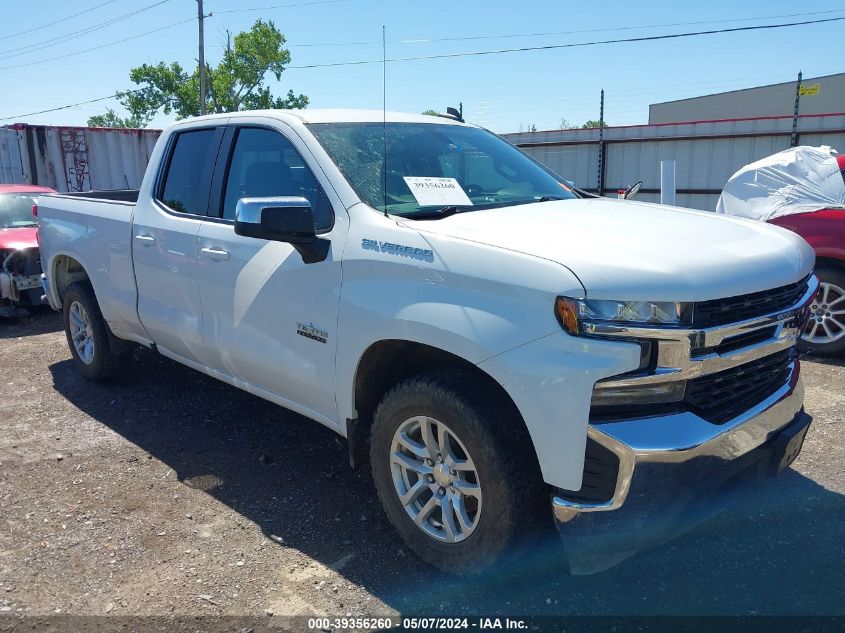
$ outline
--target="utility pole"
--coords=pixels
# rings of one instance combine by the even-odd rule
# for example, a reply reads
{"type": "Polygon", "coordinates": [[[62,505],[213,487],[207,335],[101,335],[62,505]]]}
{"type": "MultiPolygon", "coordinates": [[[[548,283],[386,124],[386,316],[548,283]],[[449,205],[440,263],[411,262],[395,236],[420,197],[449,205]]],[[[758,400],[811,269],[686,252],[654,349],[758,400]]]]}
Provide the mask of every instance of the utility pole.
{"type": "Polygon", "coordinates": [[[203,0],[196,0],[198,7],[199,46],[199,66],[200,88],[200,115],[206,115],[206,72],[204,54],[204,19],[203,0]]]}
{"type": "Polygon", "coordinates": [[[603,129],[604,127],[604,91],[602,88],[600,95],[599,131],[598,150],[598,165],[597,188],[597,192],[599,196],[602,196],[604,192],[604,176],[605,172],[604,159],[604,150],[605,150],[603,129]]]}
{"type": "Polygon", "coordinates": [[[796,93],[794,107],[792,132],[790,140],[790,147],[796,147],[798,143],[798,130],[799,110],[800,104],[801,88],[803,73],[799,70],[796,86],[796,93]]]}

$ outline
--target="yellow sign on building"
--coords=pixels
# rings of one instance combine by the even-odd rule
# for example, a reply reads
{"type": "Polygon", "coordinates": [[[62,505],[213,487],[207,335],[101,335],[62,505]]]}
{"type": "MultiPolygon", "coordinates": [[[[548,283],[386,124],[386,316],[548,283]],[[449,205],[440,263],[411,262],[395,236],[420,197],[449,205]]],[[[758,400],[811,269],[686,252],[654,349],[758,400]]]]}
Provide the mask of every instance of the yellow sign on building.
{"type": "Polygon", "coordinates": [[[812,85],[801,85],[799,89],[799,96],[811,96],[820,94],[820,84],[818,82],[812,85]]]}

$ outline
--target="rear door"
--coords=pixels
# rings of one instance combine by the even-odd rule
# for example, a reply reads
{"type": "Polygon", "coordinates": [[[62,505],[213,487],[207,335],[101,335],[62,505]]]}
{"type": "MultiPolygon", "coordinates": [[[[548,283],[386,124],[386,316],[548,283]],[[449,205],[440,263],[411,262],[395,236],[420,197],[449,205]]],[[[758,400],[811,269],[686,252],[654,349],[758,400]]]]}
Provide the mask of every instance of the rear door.
{"type": "Polygon", "coordinates": [[[138,293],[138,314],[143,325],[160,350],[194,361],[200,361],[203,355],[202,314],[197,277],[198,232],[207,213],[210,187],[218,151],[225,127],[220,126],[186,128],[173,134],[166,150],[152,200],[139,201],[132,224],[132,249],[138,293]]]}
{"type": "Polygon", "coordinates": [[[324,176],[309,160],[310,154],[296,133],[283,123],[268,118],[266,125],[231,126],[221,154],[227,153],[226,162],[218,164],[219,190],[211,196],[218,201],[218,219],[209,218],[199,231],[198,283],[203,312],[203,335],[208,365],[308,409],[305,413],[334,422],[336,415],[334,384],[337,315],[341,280],[340,256],[348,225],[346,214],[324,176]],[[241,197],[304,196],[310,201],[316,216],[319,237],[332,241],[327,260],[306,265],[291,244],[239,236],[234,231],[235,206],[241,197]]]}

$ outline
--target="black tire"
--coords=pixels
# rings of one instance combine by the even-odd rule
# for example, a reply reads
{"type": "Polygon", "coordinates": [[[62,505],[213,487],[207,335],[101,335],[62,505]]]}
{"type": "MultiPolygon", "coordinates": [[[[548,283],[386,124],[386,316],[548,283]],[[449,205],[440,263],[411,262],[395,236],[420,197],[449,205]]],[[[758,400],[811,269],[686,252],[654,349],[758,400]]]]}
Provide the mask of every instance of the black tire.
{"type": "Polygon", "coordinates": [[[487,387],[474,375],[427,373],[397,384],[383,398],[374,415],[370,447],[370,458],[374,481],[382,504],[390,521],[410,549],[426,562],[446,572],[461,575],[476,574],[508,562],[523,551],[541,531],[541,526],[551,521],[548,491],[541,478],[535,454],[523,422],[512,405],[493,389],[487,387]],[[405,509],[394,486],[390,457],[394,435],[403,422],[416,416],[428,416],[445,423],[463,445],[474,462],[483,500],[474,530],[461,542],[445,542],[435,538],[416,525],[405,509]]]}
{"type": "Polygon", "coordinates": [[[77,367],[85,378],[94,382],[106,381],[120,374],[126,365],[126,350],[121,341],[114,340],[102,315],[92,287],[90,283],[81,281],[70,284],[63,295],[63,322],[69,347],[77,367]],[[70,320],[71,306],[75,303],[81,305],[89,318],[93,343],[93,359],[89,362],[84,362],[76,348],[72,339],[70,320]]]}
{"type": "MultiPolygon", "coordinates": [[[[836,356],[845,354],[845,336],[837,340],[829,343],[813,342],[802,339],[799,339],[799,350],[821,356],[836,356]]],[[[827,266],[820,266],[815,271],[815,273],[821,283],[827,283],[832,284],[840,289],[845,290],[845,272],[842,268],[827,266]]],[[[834,323],[828,326],[833,328],[837,334],[840,331],[834,323]]],[[[842,323],[842,317],[838,315],[838,320],[842,323]]],[[[813,316],[811,313],[811,325],[813,316]]]]}

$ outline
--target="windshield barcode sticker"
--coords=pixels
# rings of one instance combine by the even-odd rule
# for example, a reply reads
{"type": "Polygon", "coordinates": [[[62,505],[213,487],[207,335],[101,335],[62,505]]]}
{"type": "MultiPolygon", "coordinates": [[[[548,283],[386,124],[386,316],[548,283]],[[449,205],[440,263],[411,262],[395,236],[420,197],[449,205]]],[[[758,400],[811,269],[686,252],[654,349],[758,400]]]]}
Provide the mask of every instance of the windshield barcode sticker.
{"type": "Polygon", "coordinates": [[[453,205],[466,206],[472,206],[472,202],[455,178],[424,177],[404,177],[404,180],[420,206],[436,206],[440,207],[453,205]]]}

